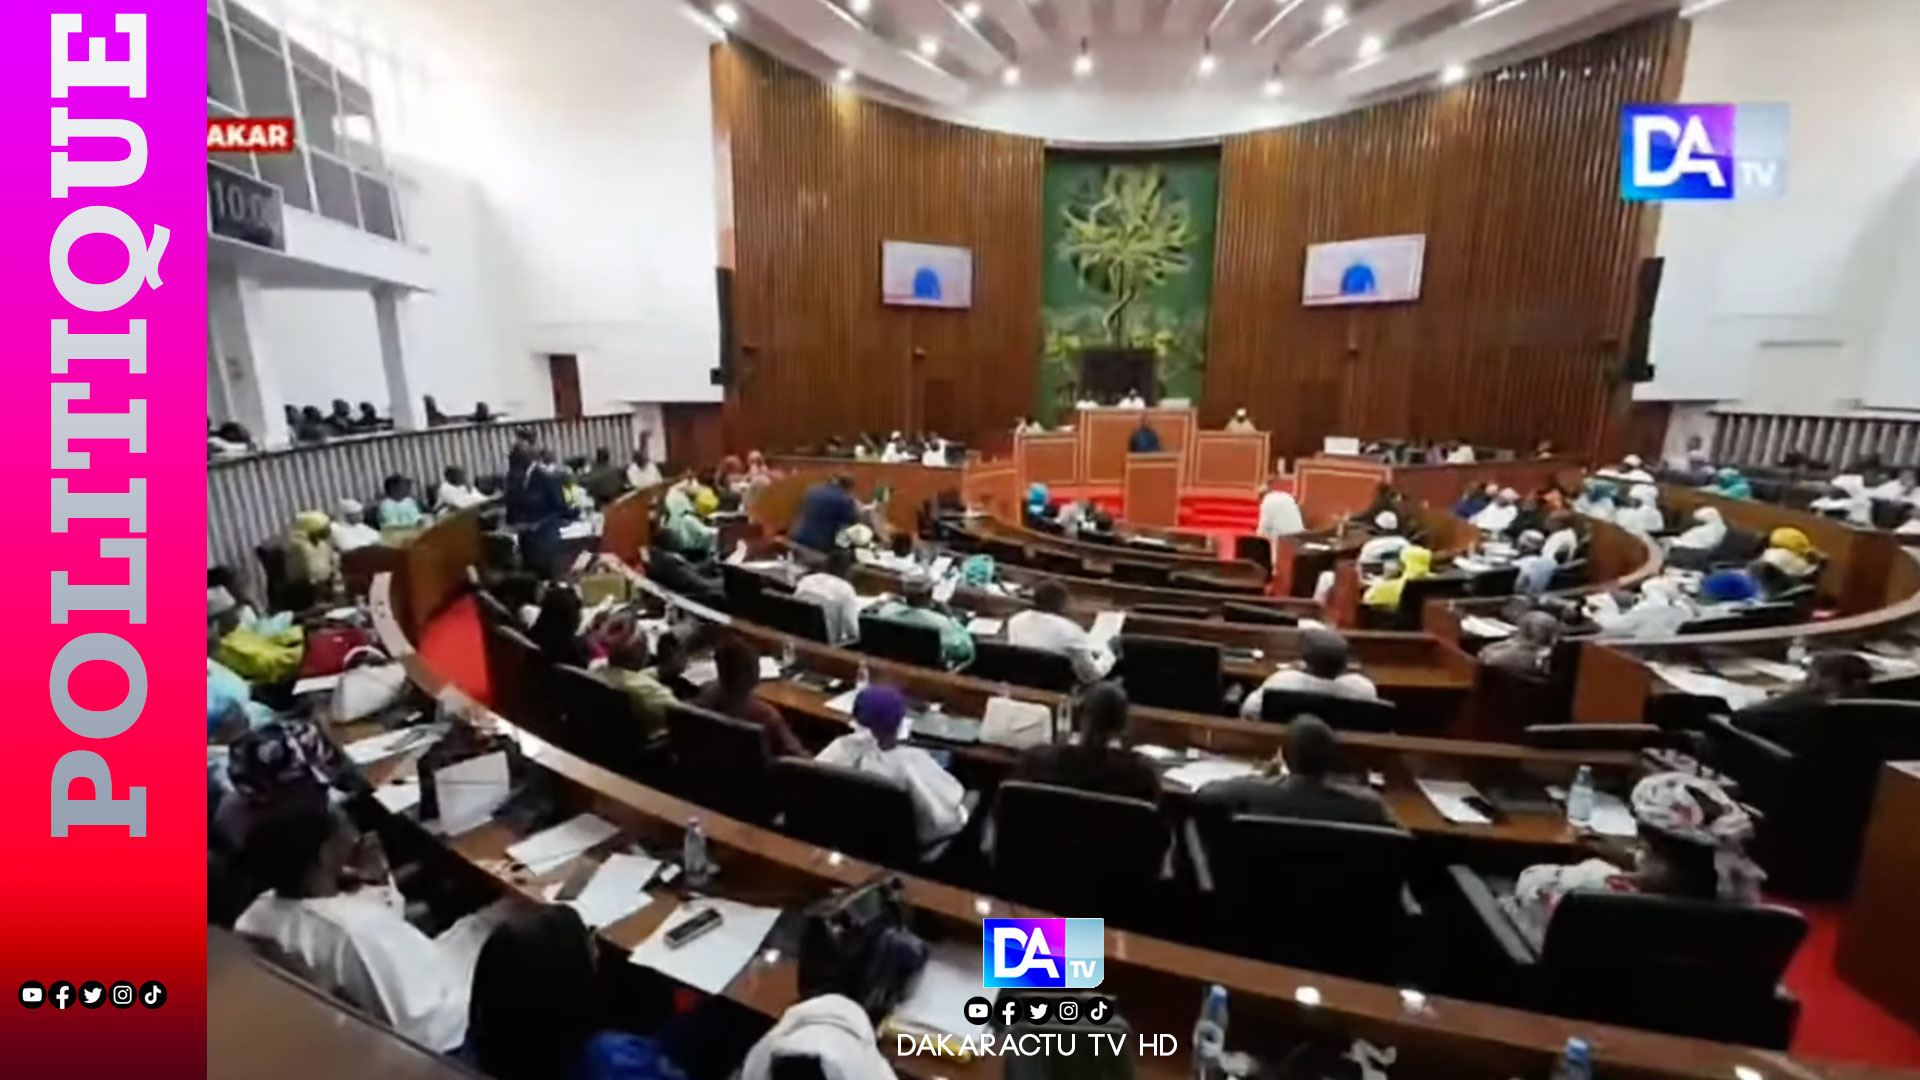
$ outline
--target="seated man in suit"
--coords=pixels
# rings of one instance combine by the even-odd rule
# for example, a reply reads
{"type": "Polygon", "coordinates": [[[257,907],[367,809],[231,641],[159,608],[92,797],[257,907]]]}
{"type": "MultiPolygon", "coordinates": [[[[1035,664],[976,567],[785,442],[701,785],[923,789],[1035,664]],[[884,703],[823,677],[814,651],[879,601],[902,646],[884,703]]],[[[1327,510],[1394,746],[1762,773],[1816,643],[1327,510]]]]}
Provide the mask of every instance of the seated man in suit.
{"type": "Polygon", "coordinates": [[[1238,778],[1207,784],[1195,796],[1202,807],[1224,818],[1243,813],[1388,826],[1398,824],[1378,795],[1369,789],[1343,783],[1332,777],[1341,755],[1331,727],[1317,717],[1302,715],[1290,722],[1285,752],[1289,773],[1281,779],[1271,776],[1238,778]]]}
{"type": "Polygon", "coordinates": [[[1159,453],[1162,448],[1160,437],[1150,424],[1147,416],[1143,415],[1138,426],[1129,438],[1128,453],[1159,453]]]}
{"type": "Polygon", "coordinates": [[[1023,751],[1011,778],[1157,802],[1160,781],[1152,767],[1126,744],[1125,734],[1129,704],[1124,690],[1115,682],[1101,682],[1088,689],[1078,701],[1074,718],[1076,737],[1072,744],[1034,746],[1023,751]]]}
{"type": "Polygon", "coordinates": [[[1349,651],[1346,640],[1334,630],[1311,629],[1301,632],[1301,667],[1280,667],[1242,702],[1240,714],[1245,719],[1258,719],[1262,713],[1265,691],[1269,689],[1310,693],[1364,700],[1379,700],[1377,689],[1369,679],[1357,672],[1347,671],[1349,651]]]}

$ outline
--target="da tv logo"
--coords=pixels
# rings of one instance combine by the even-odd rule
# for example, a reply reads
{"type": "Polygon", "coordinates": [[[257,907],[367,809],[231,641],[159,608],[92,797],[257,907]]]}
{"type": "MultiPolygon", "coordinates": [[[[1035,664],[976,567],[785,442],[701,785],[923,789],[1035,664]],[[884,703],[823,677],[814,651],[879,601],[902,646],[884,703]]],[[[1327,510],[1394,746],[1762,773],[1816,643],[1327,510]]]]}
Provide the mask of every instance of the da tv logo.
{"type": "Polygon", "coordinates": [[[983,919],[982,978],[984,987],[1053,988],[1088,988],[1100,986],[1104,971],[1104,920],[1096,918],[1049,918],[1041,919],[983,919]]]}
{"type": "Polygon", "coordinates": [[[1778,198],[1785,194],[1787,176],[1788,110],[1784,104],[1632,104],[1622,107],[1620,195],[1628,201],[1725,200],[1737,198],[1778,198]]]}

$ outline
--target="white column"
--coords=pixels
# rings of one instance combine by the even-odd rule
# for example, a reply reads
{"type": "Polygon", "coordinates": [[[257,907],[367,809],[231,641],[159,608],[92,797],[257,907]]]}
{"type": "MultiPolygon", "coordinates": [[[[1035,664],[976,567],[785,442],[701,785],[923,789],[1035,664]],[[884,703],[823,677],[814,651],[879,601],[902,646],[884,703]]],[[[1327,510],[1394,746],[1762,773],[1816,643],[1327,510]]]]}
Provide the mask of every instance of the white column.
{"type": "Polygon", "coordinates": [[[389,407],[397,430],[417,430],[425,427],[424,406],[415,393],[407,370],[405,345],[408,334],[407,291],[392,286],[382,285],[374,288],[372,293],[382,364],[389,396],[389,407]]]}
{"type": "Polygon", "coordinates": [[[260,311],[261,287],[256,281],[237,272],[230,264],[209,264],[209,408],[221,403],[228,411],[226,416],[215,415],[216,422],[232,419],[246,427],[260,445],[284,445],[292,439],[284,414],[284,400],[274,377],[260,311]]]}

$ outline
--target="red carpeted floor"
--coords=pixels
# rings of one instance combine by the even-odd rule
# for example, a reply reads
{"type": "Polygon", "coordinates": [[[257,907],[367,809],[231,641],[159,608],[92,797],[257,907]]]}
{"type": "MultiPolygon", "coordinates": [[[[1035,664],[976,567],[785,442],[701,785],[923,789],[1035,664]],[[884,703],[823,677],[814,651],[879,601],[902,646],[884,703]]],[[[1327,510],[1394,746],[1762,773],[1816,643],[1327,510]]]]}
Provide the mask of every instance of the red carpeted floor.
{"type": "MultiPolygon", "coordinates": [[[[1787,972],[1786,984],[1801,1000],[1802,1013],[1791,1050],[1796,1055],[1891,1068],[1920,1069],[1920,1034],[1875,1005],[1838,977],[1833,965],[1843,910],[1835,905],[1796,905],[1808,916],[1810,932],[1787,972]]],[[[475,603],[465,597],[445,610],[427,629],[418,647],[423,662],[480,701],[492,703],[485,661],[483,629],[475,603]]],[[[1250,526],[1223,532],[1224,549],[1231,552],[1230,536],[1251,532],[1250,526]]]]}
{"type": "MultiPolygon", "coordinates": [[[[1232,558],[1234,537],[1253,534],[1257,525],[1259,502],[1254,494],[1204,493],[1189,492],[1180,498],[1178,526],[1182,530],[1211,536],[1223,558],[1232,558]]],[[[1122,495],[1118,488],[1073,488],[1055,487],[1048,492],[1055,505],[1076,499],[1087,498],[1115,518],[1124,520],[1122,495]]]]}

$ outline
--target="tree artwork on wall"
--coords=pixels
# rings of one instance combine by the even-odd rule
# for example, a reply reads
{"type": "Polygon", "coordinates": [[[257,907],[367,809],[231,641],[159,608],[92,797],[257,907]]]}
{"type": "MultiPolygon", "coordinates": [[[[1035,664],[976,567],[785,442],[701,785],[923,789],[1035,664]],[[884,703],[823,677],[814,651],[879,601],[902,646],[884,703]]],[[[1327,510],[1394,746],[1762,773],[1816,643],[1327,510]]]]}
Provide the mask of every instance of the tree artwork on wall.
{"type": "Polygon", "coordinates": [[[1046,164],[1043,216],[1042,352],[1035,413],[1058,422],[1071,410],[1081,351],[1095,347],[1151,349],[1165,396],[1197,399],[1201,388],[1218,185],[1217,150],[1144,154],[1050,153],[1046,164]]]}

